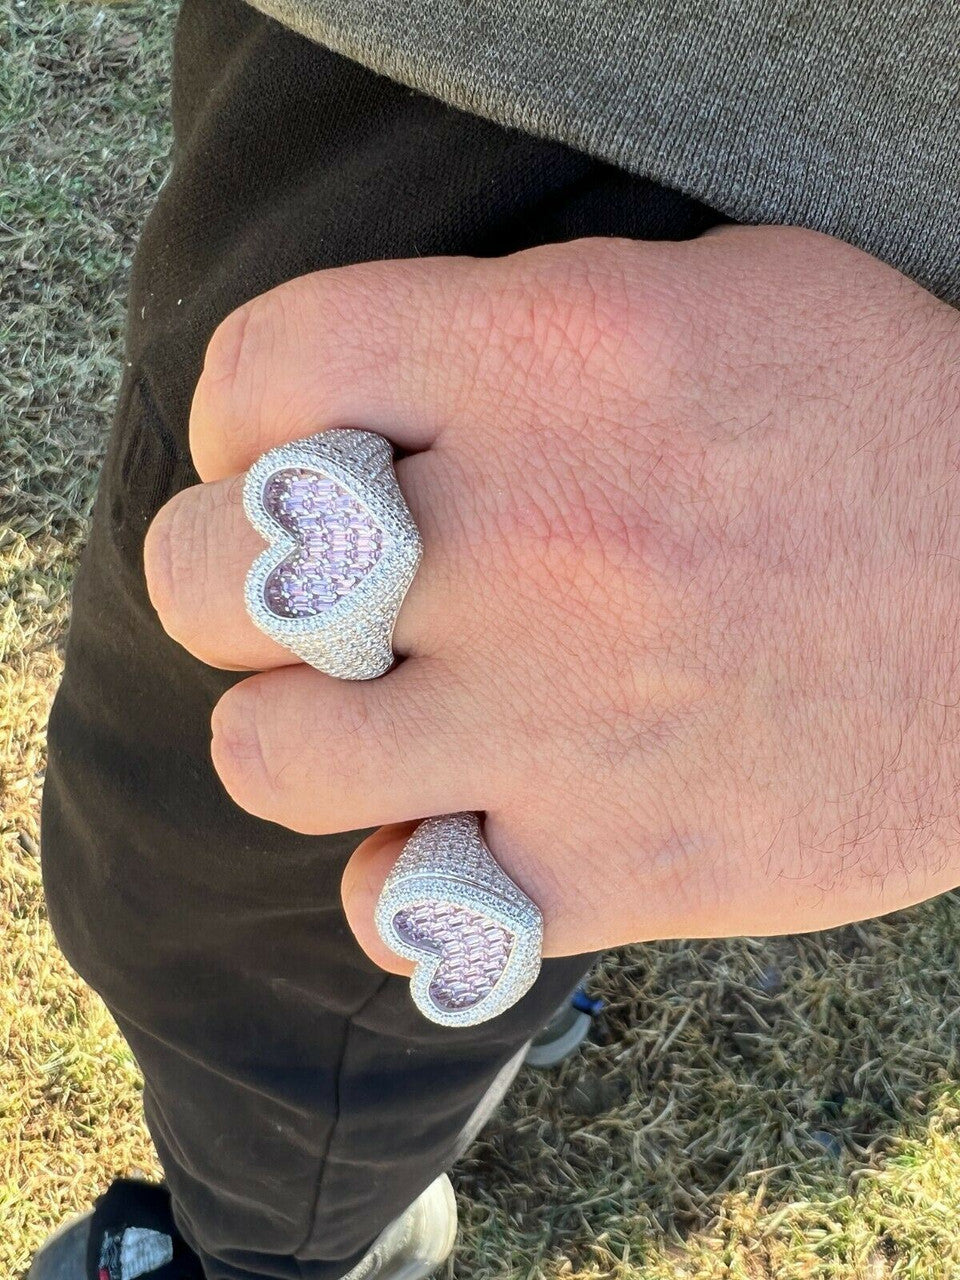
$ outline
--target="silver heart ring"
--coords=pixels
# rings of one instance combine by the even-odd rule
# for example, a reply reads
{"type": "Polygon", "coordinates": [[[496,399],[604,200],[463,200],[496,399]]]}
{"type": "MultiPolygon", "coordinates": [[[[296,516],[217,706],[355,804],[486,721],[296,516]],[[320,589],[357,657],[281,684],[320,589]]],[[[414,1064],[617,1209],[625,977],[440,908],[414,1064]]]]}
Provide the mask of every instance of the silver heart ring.
{"type": "Polygon", "coordinates": [[[446,1026],[471,1026],[501,1014],[529,990],[540,971],[543,929],[541,911],[498,865],[481,835],[478,817],[472,813],[460,813],[423,820],[408,840],[382,888],[374,919],[382,940],[395,952],[418,963],[411,980],[411,995],[426,1018],[446,1026]]]}
{"type": "MultiPolygon", "coordinates": [[[[396,480],[391,443],[375,433],[352,429],[332,429],[267,452],[252,465],[243,484],[243,506],[249,520],[269,545],[249,569],[245,590],[246,608],[256,626],[308,664],[333,677],[357,680],[379,677],[393,665],[392,635],[399,610],[422,557],[422,540],[396,480]]],[[[531,987],[540,970],[543,932],[541,912],[497,864],[482,837],[477,815],[464,813],[427,819],[416,828],[384,885],[375,915],[379,933],[389,947],[418,964],[411,980],[411,996],[425,1017],[444,1026],[474,1026],[505,1011],[531,987]]]]}
{"type": "Polygon", "coordinates": [[[378,677],[393,664],[392,635],[398,612],[422,557],[422,540],[395,478],[392,446],[379,434],[352,429],[333,429],[264,453],[248,471],[243,488],[243,504],[248,519],[270,545],[255,561],[246,578],[246,609],[259,628],[306,663],[331,676],[358,680],[378,677]]]}

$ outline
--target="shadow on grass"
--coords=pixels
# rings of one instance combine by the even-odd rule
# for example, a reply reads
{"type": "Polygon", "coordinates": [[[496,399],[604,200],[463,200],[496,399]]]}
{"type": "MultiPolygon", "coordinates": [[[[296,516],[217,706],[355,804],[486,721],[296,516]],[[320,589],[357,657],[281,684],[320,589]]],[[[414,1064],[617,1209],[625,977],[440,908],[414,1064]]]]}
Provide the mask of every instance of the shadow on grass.
{"type": "Polygon", "coordinates": [[[782,1274],[790,1249],[799,1275],[886,1276],[902,1253],[931,1252],[945,1264],[960,1223],[958,1069],[960,897],[949,895],[884,920],[805,937],[650,945],[607,956],[593,986],[609,1003],[593,1044],[552,1073],[525,1072],[458,1175],[470,1241],[457,1267],[463,1276],[542,1269],[547,1274],[626,1272],[646,1275],[711,1275],[710,1262],[729,1267],[741,1256],[753,1260],[744,1276],[782,1274]]]}

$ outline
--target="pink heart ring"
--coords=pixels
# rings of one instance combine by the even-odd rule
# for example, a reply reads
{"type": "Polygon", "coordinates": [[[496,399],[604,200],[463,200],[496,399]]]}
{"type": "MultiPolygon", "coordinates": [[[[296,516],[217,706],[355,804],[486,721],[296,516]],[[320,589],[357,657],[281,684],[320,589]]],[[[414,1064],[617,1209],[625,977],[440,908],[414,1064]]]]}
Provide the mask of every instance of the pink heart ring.
{"type": "Polygon", "coordinates": [[[539,909],[498,865],[482,837],[478,816],[468,812],[423,820],[408,841],[381,890],[375,920],[382,939],[392,950],[418,963],[411,980],[411,994],[420,1011],[431,1020],[447,1026],[475,1025],[501,1013],[525,994],[540,973],[543,923],[539,909]]]}
{"type": "MultiPolygon", "coordinates": [[[[375,433],[352,429],[332,429],[267,452],[253,464],[244,480],[243,503],[247,517],[269,544],[246,575],[245,604],[255,625],[306,663],[331,676],[356,680],[379,677],[393,665],[392,635],[398,612],[422,558],[422,540],[396,480],[391,443],[375,433]]],[[[377,906],[376,923],[383,940],[399,954],[418,962],[411,983],[411,996],[425,1017],[446,1026],[474,1025],[505,1011],[528,990],[540,972],[543,922],[538,908],[497,864],[481,836],[478,816],[462,813],[427,819],[414,832],[389,876],[377,906]]]]}
{"type": "Polygon", "coordinates": [[[383,674],[393,664],[392,635],[396,617],[422,557],[421,538],[395,478],[392,446],[379,434],[351,429],[333,429],[265,453],[249,469],[242,490],[246,516],[270,545],[252,565],[246,580],[246,607],[256,626],[312,666],[329,675],[347,679],[369,679],[383,674]]]}

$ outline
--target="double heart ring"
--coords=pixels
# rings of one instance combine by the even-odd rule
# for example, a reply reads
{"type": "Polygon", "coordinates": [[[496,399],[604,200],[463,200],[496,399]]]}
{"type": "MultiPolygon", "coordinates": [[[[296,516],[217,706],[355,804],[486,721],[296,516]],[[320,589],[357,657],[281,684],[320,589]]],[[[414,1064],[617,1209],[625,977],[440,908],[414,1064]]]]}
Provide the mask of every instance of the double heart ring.
{"type": "MultiPolygon", "coordinates": [[[[341,679],[371,679],[385,674],[393,664],[392,636],[396,618],[422,558],[422,540],[396,480],[391,443],[376,433],[352,429],[332,429],[266,452],[245,475],[242,504],[249,520],[269,545],[249,569],[245,590],[246,611],[261,630],[316,669],[341,679]]],[[[475,1025],[504,1012],[530,988],[540,971],[543,921],[538,908],[497,864],[484,840],[476,814],[462,813],[426,819],[410,837],[383,887],[376,910],[377,931],[392,950],[417,964],[409,986],[416,1005],[428,1019],[445,1026],[475,1025]]]]}

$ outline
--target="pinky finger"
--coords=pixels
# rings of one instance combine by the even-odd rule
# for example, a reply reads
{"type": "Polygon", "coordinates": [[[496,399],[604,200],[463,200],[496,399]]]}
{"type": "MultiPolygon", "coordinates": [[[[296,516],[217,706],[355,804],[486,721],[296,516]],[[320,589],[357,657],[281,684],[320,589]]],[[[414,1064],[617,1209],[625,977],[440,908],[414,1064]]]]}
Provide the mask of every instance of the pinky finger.
{"type": "Polygon", "coordinates": [[[345,868],[341,889],[344,908],[348,923],[360,946],[372,961],[387,972],[408,976],[414,971],[414,964],[397,955],[381,938],[375,923],[376,905],[385,882],[418,822],[382,826],[357,847],[345,868]]]}

